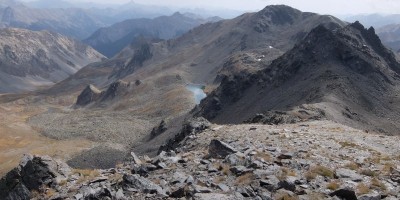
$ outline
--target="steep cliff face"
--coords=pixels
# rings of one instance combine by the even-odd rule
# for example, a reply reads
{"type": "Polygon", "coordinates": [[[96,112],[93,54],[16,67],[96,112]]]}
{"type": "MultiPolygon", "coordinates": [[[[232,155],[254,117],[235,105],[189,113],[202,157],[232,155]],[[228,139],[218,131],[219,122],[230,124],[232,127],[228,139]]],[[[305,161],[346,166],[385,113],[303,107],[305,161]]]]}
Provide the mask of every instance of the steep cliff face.
{"type": "Polygon", "coordinates": [[[12,28],[0,29],[0,93],[11,92],[16,92],[36,89],[41,86],[53,84],[62,80],[73,74],[83,67],[90,63],[103,60],[105,57],[90,47],[79,42],[56,33],[52,33],[47,31],[38,32],[12,28]]]}

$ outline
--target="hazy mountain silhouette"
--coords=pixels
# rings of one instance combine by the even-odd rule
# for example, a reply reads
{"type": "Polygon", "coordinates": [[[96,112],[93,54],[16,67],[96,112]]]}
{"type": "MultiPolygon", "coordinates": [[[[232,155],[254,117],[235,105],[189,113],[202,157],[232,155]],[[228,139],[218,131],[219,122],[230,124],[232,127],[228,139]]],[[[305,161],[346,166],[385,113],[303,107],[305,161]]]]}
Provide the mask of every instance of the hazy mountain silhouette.
{"type": "MultiPolygon", "coordinates": [[[[143,18],[127,20],[113,25],[109,27],[99,29],[90,37],[84,40],[84,42],[90,45],[94,48],[108,57],[112,57],[136,39],[143,37],[147,38],[162,39],[166,40],[168,39],[175,38],[185,33],[189,30],[201,24],[210,21],[207,19],[203,19],[195,15],[175,13],[171,16],[163,16],[152,19],[143,18]]],[[[212,18],[209,20],[218,20],[218,18],[212,18]]]]}

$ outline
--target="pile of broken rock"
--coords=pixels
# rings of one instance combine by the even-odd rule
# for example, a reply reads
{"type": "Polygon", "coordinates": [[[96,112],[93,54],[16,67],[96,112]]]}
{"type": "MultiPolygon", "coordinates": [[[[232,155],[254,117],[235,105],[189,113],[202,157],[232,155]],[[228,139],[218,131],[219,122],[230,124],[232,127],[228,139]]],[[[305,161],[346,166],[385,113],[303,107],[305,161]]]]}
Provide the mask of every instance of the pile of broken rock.
{"type": "MultiPolygon", "coordinates": [[[[247,125],[219,127],[212,125],[202,132],[189,135],[175,151],[161,152],[157,157],[138,156],[131,152],[131,160],[112,169],[104,170],[85,170],[71,169],[63,162],[54,160],[48,157],[32,156],[26,156],[18,167],[7,174],[0,182],[0,195],[6,199],[151,199],[219,199],[223,200],[250,199],[266,200],[271,199],[343,199],[350,200],[354,199],[365,200],[386,199],[391,200],[400,199],[400,172],[398,168],[398,160],[389,166],[383,157],[379,162],[375,161],[374,169],[365,168],[363,163],[357,162],[344,164],[340,167],[333,168],[328,165],[337,161],[321,158],[321,154],[315,153],[310,149],[292,149],[288,151],[282,149],[285,143],[289,144],[293,139],[306,138],[301,132],[289,131],[294,137],[283,137],[285,130],[275,126],[259,126],[247,125]],[[268,135],[269,141],[275,141],[271,145],[259,141],[235,140],[236,136],[256,137],[258,131],[264,135],[268,135]],[[235,135],[232,130],[230,139],[222,139],[227,136],[221,133],[230,129],[237,130],[235,135]],[[380,167],[387,167],[387,171],[379,173],[380,167]],[[274,129],[283,131],[270,131],[274,129]]],[[[354,144],[337,142],[340,148],[333,139],[331,150],[351,156],[358,147],[354,144]],[[335,145],[342,150],[335,150],[335,145]]],[[[372,151],[361,148],[356,155],[363,155],[364,151],[372,151]]],[[[293,125],[293,127],[301,127],[305,131],[306,125],[293,125]]],[[[339,162],[346,163],[346,157],[339,162]]],[[[316,152],[324,152],[322,147],[316,152]]],[[[309,143],[310,148],[316,148],[309,143]]]]}

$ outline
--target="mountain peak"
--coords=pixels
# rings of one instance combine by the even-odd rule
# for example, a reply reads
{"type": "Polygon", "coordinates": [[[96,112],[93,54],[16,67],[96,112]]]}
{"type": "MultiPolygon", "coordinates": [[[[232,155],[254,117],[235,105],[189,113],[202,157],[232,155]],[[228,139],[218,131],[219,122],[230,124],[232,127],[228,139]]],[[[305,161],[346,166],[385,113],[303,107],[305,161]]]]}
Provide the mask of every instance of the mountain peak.
{"type": "Polygon", "coordinates": [[[282,4],[278,4],[276,5],[269,5],[267,6],[262,10],[260,12],[272,11],[277,12],[287,11],[292,12],[301,12],[301,11],[289,6],[282,4]]]}
{"type": "Polygon", "coordinates": [[[393,52],[388,49],[383,45],[381,40],[377,34],[376,34],[375,30],[372,26],[368,29],[367,29],[358,21],[355,22],[349,25],[349,27],[353,28],[359,31],[360,35],[364,38],[365,45],[369,45],[379,56],[383,57],[392,69],[398,73],[400,73],[400,64],[397,62],[393,52]]]}
{"type": "Polygon", "coordinates": [[[172,14],[174,15],[171,16],[176,17],[184,17],[185,15],[181,13],[179,11],[172,14]]]}
{"type": "Polygon", "coordinates": [[[303,42],[299,43],[295,49],[294,47],[295,52],[293,54],[301,55],[305,58],[310,59],[309,61],[327,62],[327,60],[339,60],[346,66],[350,68],[355,72],[363,74],[373,73],[382,70],[381,66],[389,66],[394,71],[398,72],[400,68],[392,52],[385,48],[376,34],[374,28],[365,29],[363,25],[357,21],[343,28],[332,30],[323,25],[319,25],[310,32],[303,42]]]}
{"type": "Polygon", "coordinates": [[[274,24],[280,25],[287,24],[292,24],[295,20],[302,12],[289,6],[283,5],[271,5],[266,7],[262,10],[257,13],[259,16],[269,20],[274,24]]]}
{"type": "Polygon", "coordinates": [[[361,31],[362,31],[366,28],[358,21],[353,22],[355,23],[350,24],[350,26],[361,31]]]}
{"type": "Polygon", "coordinates": [[[253,16],[253,23],[255,23],[255,30],[258,32],[263,33],[261,32],[266,32],[275,26],[282,26],[293,25],[302,20],[305,18],[318,14],[310,13],[304,13],[298,10],[288,6],[284,5],[271,5],[266,7],[262,10],[257,13],[253,16]]]}

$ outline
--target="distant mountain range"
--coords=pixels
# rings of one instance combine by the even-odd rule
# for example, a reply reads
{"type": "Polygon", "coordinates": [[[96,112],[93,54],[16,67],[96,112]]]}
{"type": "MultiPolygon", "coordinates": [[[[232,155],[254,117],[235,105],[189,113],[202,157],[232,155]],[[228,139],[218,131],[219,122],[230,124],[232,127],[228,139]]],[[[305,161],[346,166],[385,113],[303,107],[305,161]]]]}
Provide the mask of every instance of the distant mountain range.
{"type": "Polygon", "coordinates": [[[105,57],[90,47],[79,42],[56,33],[45,31],[38,32],[21,29],[10,28],[0,29],[0,93],[12,93],[37,89],[43,86],[49,86],[69,77],[86,65],[90,63],[101,61],[105,57]]]}
{"type": "Polygon", "coordinates": [[[132,3],[114,7],[103,7],[99,6],[80,8],[74,4],[64,1],[50,1],[46,0],[40,1],[36,1],[25,4],[10,0],[0,2],[0,27],[11,27],[22,28],[32,30],[48,30],[60,33],[80,40],[87,38],[100,28],[105,27],[124,20],[138,18],[152,18],[165,15],[169,15],[173,13],[169,8],[157,6],[150,6],[132,3]]]}
{"type": "Polygon", "coordinates": [[[60,33],[64,35],[80,39],[87,37],[99,28],[107,25],[108,24],[85,10],[72,8],[66,9],[36,9],[27,7],[23,5],[13,6],[2,8],[0,10],[1,19],[0,24],[1,27],[11,27],[22,28],[32,30],[48,30],[60,33]]]}
{"type": "Polygon", "coordinates": [[[343,20],[350,22],[358,21],[362,24],[367,27],[373,26],[376,30],[377,29],[384,26],[392,24],[399,24],[400,22],[400,14],[367,14],[363,15],[358,15],[342,17],[343,20]]]}
{"type": "Polygon", "coordinates": [[[168,6],[150,5],[140,4],[133,1],[123,4],[108,3],[86,2],[76,1],[54,0],[37,0],[35,1],[25,2],[24,4],[30,7],[37,8],[79,8],[86,9],[90,10],[95,13],[106,16],[123,19],[138,18],[152,18],[164,15],[170,15],[175,12],[179,12],[186,13],[186,12],[193,13],[200,15],[204,18],[215,16],[219,16],[225,18],[232,18],[244,13],[243,11],[224,9],[219,9],[189,8],[175,7],[172,5],[168,6]]]}
{"type": "Polygon", "coordinates": [[[377,30],[377,32],[382,41],[386,46],[390,48],[395,52],[400,52],[400,23],[398,24],[392,24],[381,27],[377,30]]]}
{"type": "Polygon", "coordinates": [[[171,16],[163,16],[152,19],[147,19],[143,18],[137,19],[132,19],[117,23],[109,27],[99,29],[91,36],[83,41],[108,57],[112,57],[133,41],[141,38],[142,37],[152,39],[163,39],[165,40],[175,38],[185,33],[191,29],[203,23],[211,22],[220,20],[222,19],[217,17],[206,19],[190,14],[185,15],[185,14],[176,13],[171,16]]]}
{"type": "Polygon", "coordinates": [[[0,27],[10,27],[23,28],[33,30],[48,30],[60,33],[64,35],[76,38],[81,40],[87,38],[100,28],[109,26],[116,23],[129,19],[144,18],[153,18],[167,15],[171,15],[178,10],[182,12],[193,12],[206,18],[222,13],[222,15],[232,17],[241,14],[241,12],[235,11],[226,11],[194,9],[185,9],[171,8],[154,5],[144,5],[131,2],[122,5],[108,4],[86,3],[72,2],[60,0],[42,0],[26,2],[21,2],[14,0],[2,0],[0,3],[0,27]],[[230,14],[224,14],[223,13],[232,13],[230,14]]]}
{"type": "Polygon", "coordinates": [[[74,4],[67,1],[61,0],[36,0],[38,1],[33,1],[25,2],[24,4],[30,7],[35,8],[43,8],[47,9],[52,8],[76,8],[76,6],[74,4]]]}

